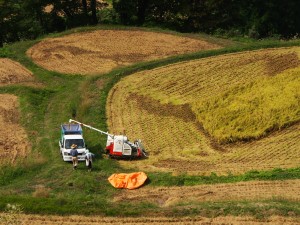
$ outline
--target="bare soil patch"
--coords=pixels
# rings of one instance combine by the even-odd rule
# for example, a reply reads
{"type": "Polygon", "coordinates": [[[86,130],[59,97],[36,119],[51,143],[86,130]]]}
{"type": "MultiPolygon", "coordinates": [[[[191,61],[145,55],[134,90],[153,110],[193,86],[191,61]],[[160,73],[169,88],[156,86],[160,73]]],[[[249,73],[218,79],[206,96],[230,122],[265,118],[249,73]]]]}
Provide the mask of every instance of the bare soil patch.
{"type": "Polygon", "coordinates": [[[27,82],[33,81],[33,74],[23,66],[21,64],[10,59],[4,58],[0,58],[0,86],[11,84],[13,84],[27,82]]]}
{"type": "Polygon", "coordinates": [[[188,122],[189,121],[193,121],[197,120],[195,115],[188,104],[177,105],[169,104],[171,103],[166,104],[162,104],[157,100],[150,98],[149,97],[136,94],[130,94],[129,99],[132,101],[136,101],[140,110],[145,110],[149,113],[159,116],[173,116],[188,122]]]}
{"type": "Polygon", "coordinates": [[[266,56],[266,63],[268,72],[270,76],[273,76],[283,71],[288,69],[297,67],[300,65],[300,61],[297,54],[295,52],[293,53],[284,54],[273,56],[274,57],[266,56]]]}
{"type": "Polygon", "coordinates": [[[117,67],[129,65],[138,62],[164,58],[173,55],[181,54],[203,50],[220,48],[218,46],[199,39],[185,37],[162,33],[149,32],[134,30],[127,31],[125,30],[99,30],[91,32],[73,34],[57,38],[46,39],[35,45],[27,51],[27,55],[31,57],[37,64],[49,70],[71,74],[87,74],[106,73],[117,67]]]}
{"type": "Polygon", "coordinates": [[[14,163],[18,159],[22,159],[26,156],[30,149],[30,145],[28,141],[26,132],[23,127],[19,126],[19,114],[18,107],[19,109],[18,97],[13,95],[7,94],[0,94],[0,121],[1,125],[0,130],[0,164],[14,163]]]}
{"type": "Polygon", "coordinates": [[[195,224],[202,225],[260,225],[268,224],[273,225],[283,225],[281,224],[289,225],[293,225],[298,223],[298,218],[289,217],[273,216],[269,218],[264,220],[260,220],[249,216],[242,217],[226,216],[221,216],[213,218],[199,217],[183,217],[178,218],[168,217],[149,217],[135,218],[129,217],[123,218],[119,218],[96,216],[78,216],[74,215],[68,216],[53,216],[31,215],[27,215],[23,214],[19,215],[12,215],[0,214],[0,218],[11,218],[18,224],[26,225],[24,224],[38,225],[42,224],[47,225],[57,225],[55,224],[64,225],[89,225],[98,224],[96,225],[109,224],[115,225],[124,224],[132,225],[151,224],[156,225],[160,224],[189,225],[195,224]]]}

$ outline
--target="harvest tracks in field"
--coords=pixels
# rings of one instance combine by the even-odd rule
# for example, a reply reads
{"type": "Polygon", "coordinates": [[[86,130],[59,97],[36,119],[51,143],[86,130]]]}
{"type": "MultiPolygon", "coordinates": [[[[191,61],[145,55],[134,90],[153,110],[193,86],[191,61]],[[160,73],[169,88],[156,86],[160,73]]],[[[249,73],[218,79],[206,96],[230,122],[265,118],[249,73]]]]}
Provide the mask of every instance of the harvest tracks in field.
{"type": "Polygon", "coordinates": [[[98,30],[92,32],[78,33],[67,35],[62,37],[45,39],[32,47],[27,51],[27,55],[31,57],[35,63],[49,70],[71,74],[93,74],[106,73],[117,67],[122,66],[130,65],[137,62],[159,59],[174,55],[181,54],[203,50],[216,49],[220,46],[199,39],[191,38],[163,33],[141,31],[139,30],[98,30]]]}
{"type": "MultiPolygon", "coordinates": [[[[251,93],[246,91],[260,83],[271,83],[277,79],[283,79],[283,85],[286,79],[293,78],[287,86],[291,88],[292,97],[296,99],[299,94],[299,65],[300,47],[270,49],[224,55],[174,64],[151,70],[139,72],[124,78],[114,86],[109,95],[107,102],[108,123],[110,132],[121,133],[125,130],[128,137],[138,137],[142,139],[151,156],[148,160],[134,163],[141,169],[152,171],[168,171],[179,172],[184,171],[189,173],[206,175],[212,172],[219,174],[239,174],[251,170],[267,170],[275,168],[291,168],[299,166],[300,158],[300,144],[298,140],[300,133],[300,124],[295,122],[289,122],[287,117],[283,119],[289,125],[282,129],[275,128],[271,134],[259,134],[259,138],[241,142],[225,143],[218,141],[217,134],[211,133],[207,126],[218,127],[217,122],[222,122],[222,113],[218,121],[201,119],[201,104],[213,101],[217,102],[221,99],[226,99],[228,95],[233,95],[236,90],[245,95],[251,93]]],[[[288,100],[283,100],[290,105],[286,108],[295,110],[288,113],[295,114],[296,122],[299,115],[298,107],[288,100]]],[[[280,94],[277,98],[285,98],[286,90],[279,86],[280,90],[274,91],[280,94]]],[[[121,162],[123,164],[130,167],[133,163],[121,162]]],[[[214,110],[209,114],[214,117],[214,110]]],[[[272,91],[276,86],[269,87],[272,91]]],[[[246,109],[249,102],[245,101],[246,109]]],[[[261,120],[268,120],[262,116],[261,120]]],[[[251,119],[252,115],[247,115],[251,119]]]]}

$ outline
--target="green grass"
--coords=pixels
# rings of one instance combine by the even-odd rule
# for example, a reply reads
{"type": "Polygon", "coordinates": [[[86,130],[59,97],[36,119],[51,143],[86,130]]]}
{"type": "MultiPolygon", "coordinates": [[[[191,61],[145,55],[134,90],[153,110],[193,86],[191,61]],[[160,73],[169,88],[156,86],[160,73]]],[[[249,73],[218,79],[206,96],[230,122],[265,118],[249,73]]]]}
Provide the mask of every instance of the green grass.
{"type": "MultiPolygon", "coordinates": [[[[8,57],[17,61],[33,72],[37,82],[41,83],[43,87],[24,87],[19,85],[0,87],[0,93],[9,93],[19,96],[21,108],[21,123],[25,128],[32,146],[32,152],[25,161],[21,161],[15,167],[1,166],[0,171],[0,210],[4,211],[7,203],[20,204],[25,213],[58,214],[62,215],[73,214],[94,214],[112,216],[127,216],[135,216],[162,213],[172,216],[193,215],[203,212],[209,216],[224,215],[259,215],[260,211],[255,208],[256,202],[245,203],[241,202],[229,203],[194,203],[194,208],[189,210],[183,209],[180,205],[165,209],[147,202],[142,202],[138,204],[124,203],[114,203],[110,201],[119,190],[115,190],[106,180],[112,173],[121,172],[133,172],[125,168],[121,168],[117,161],[108,159],[102,157],[106,136],[90,130],[84,129],[84,135],[89,148],[97,157],[94,164],[94,169],[93,173],[88,173],[84,164],[80,164],[77,171],[73,171],[70,163],[63,162],[59,154],[58,143],[60,132],[60,124],[67,122],[71,117],[102,130],[107,130],[105,110],[106,98],[111,87],[123,77],[137,71],[150,69],[172,63],[221,54],[262,48],[299,45],[300,41],[286,42],[274,41],[243,43],[231,43],[227,48],[171,57],[166,59],[140,63],[124,68],[115,70],[105,75],[92,77],[74,76],[48,71],[37,66],[24,54],[28,48],[39,40],[11,44],[0,50],[0,57],[8,57]],[[49,189],[49,197],[37,197],[33,195],[38,185],[42,185],[49,189]],[[95,84],[101,80],[104,82],[101,89],[95,84]]],[[[190,176],[186,175],[174,176],[164,173],[149,173],[149,186],[186,186],[213,183],[224,183],[253,180],[300,179],[299,168],[295,169],[266,171],[254,171],[238,176],[217,176],[213,174],[209,176],[190,176]]],[[[268,207],[276,209],[276,214],[285,215],[288,207],[299,216],[299,203],[268,202],[268,207]]],[[[63,35],[74,32],[101,29],[96,27],[79,28],[63,33],[50,35],[51,37],[63,35]]],[[[224,44],[229,41],[219,40],[224,44]]]]}
{"type": "Polygon", "coordinates": [[[277,168],[269,171],[258,171],[254,170],[246,172],[245,174],[239,175],[235,175],[229,174],[226,176],[219,176],[213,173],[209,176],[194,176],[183,174],[177,176],[173,176],[172,173],[152,173],[148,174],[149,180],[149,185],[154,186],[190,186],[206,184],[231,183],[248,181],[255,180],[279,180],[300,179],[300,168],[284,169],[277,168]]]}

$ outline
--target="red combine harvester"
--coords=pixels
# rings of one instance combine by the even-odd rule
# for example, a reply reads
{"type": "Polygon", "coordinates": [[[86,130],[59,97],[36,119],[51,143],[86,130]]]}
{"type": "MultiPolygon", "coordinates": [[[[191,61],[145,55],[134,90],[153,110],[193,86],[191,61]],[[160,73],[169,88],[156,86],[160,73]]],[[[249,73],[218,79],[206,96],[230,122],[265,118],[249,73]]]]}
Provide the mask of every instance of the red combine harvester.
{"type": "Polygon", "coordinates": [[[107,135],[107,139],[106,146],[105,150],[109,157],[122,158],[139,158],[148,157],[148,156],[142,143],[141,140],[135,140],[133,143],[128,140],[127,136],[121,135],[113,135],[93,127],[92,126],[81,123],[81,122],[71,119],[70,118],[69,123],[76,123],[88,128],[94,130],[103,134],[107,135]]]}

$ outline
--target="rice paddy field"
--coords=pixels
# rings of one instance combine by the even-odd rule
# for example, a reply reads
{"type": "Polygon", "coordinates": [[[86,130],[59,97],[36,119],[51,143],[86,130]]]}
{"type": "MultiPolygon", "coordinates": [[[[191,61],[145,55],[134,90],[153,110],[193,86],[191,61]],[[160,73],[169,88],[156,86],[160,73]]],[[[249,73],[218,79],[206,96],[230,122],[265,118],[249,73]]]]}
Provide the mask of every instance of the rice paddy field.
{"type": "Polygon", "coordinates": [[[300,187],[299,183],[300,147],[300,53],[299,40],[289,43],[267,41],[265,46],[258,42],[237,42],[210,37],[133,28],[96,28],[92,27],[48,37],[40,40],[9,45],[0,51],[7,58],[0,58],[0,191],[0,224],[193,224],[298,224],[300,220],[300,187]],[[115,160],[104,156],[106,137],[84,128],[84,136],[89,149],[96,155],[91,173],[87,172],[84,163],[79,163],[77,171],[73,171],[71,164],[63,162],[59,153],[58,142],[60,134],[60,124],[67,122],[72,118],[113,134],[126,134],[130,140],[141,139],[150,157],[139,160],[115,160]],[[143,171],[149,176],[145,185],[136,190],[114,189],[106,179],[113,173],[130,172],[143,171]]]}
{"type": "Polygon", "coordinates": [[[37,64],[47,69],[62,73],[75,74],[83,74],[87,75],[92,74],[106,73],[115,68],[126,66],[139,62],[165,58],[169,56],[204,50],[221,48],[216,44],[210,43],[204,40],[162,33],[149,32],[138,30],[98,30],[96,31],[70,34],[62,37],[46,39],[35,45],[27,51],[27,55],[33,59],[37,64]]]}
{"type": "Polygon", "coordinates": [[[14,84],[22,82],[29,82],[33,80],[33,74],[27,69],[18,62],[15,61],[7,58],[0,58],[0,86],[11,84],[14,84]]]}
{"type": "MultiPolygon", "coordinates": [[[[232,173],[237,174],[252,170],[266,170],[276,168],[293,168],[300,164],[299,125],[300,114],[299,101],[300,92],[299,61],[300,47],[270,49],[224,55],[174,64],[151,70],[133,74],[123,79],[111,90],[108,99],[107,110],[109,130],[113,133],[121,133],[125,130],[128,137],[142,139],[151,156],[149,160],[138,163],[140,169],[178,172],[182,171],[199,174],[209,174],[213,172],[220,174],[232,173]]],[[[123,163],[130,167],[128,162],[123,163]]]]}
{"type": "Polygon", "coordinates": [[[13,95],[7,94],[0,94],[0,121],[2,125],[0,128],[0,165],[14,164],[18,159],[24,159],[29,152],[31,148],[26,131],[20,124],[19,121],[20,115],[19,110],[19,106],[18,97],[13,95]]]}

